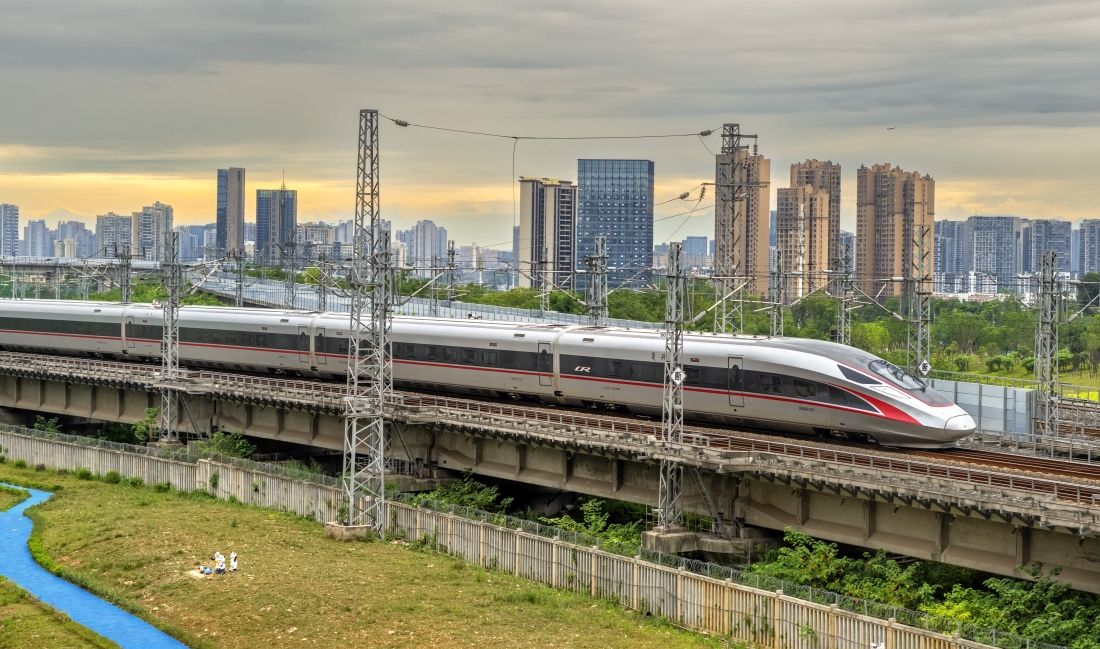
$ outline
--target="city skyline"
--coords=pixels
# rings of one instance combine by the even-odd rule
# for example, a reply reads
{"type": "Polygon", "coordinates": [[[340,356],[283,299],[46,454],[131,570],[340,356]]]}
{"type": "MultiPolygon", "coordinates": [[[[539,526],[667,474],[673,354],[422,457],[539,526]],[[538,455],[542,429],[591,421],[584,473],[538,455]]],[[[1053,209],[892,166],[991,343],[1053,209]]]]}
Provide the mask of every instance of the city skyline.
{"type": "MultiPolygon", "coordinates": [[[[1097,139],[1098,46],[1091,31],[1100,9],[1071,3],[1001,3],[997,9],[920,4],[760,5],[738,11],[755,28],[731,47],[724,21],[699,21],[697,16],[722,12],[723,3],[701,3],[691,12],[677,6],[565,2],[519,14],[477,1],[457,7],[418,2],[386,5],[385,11],[361,12],[342,2],[317,6],[286,2],[259,9],[180,5],[139,12],[69,3],[65,9],[27,4],[7,8],[0,32],[0,76],[8,99],[0,108],[0,201],[20,205],[25,219],[84,219],[160,200],[175,205],[178,224],[205,224],[214,214],[210,170],[234,164],[249,169],[249,185],[274,187],[285,168],[300,193],[302,219],[348,219],[353,209],[355,113],[364,106],[417,123],[525,135],[616,135],[695,132],[738,121],[760,134],[761,153],[781,169],[807,157],[832,160],[848,170],[889,160],[937,177],[938,216],[959,220],[973,214],[1010,214],[1033,218],[1095,218],[1089,172],[1097,139]],[[432,25],[432,48],[410,48],[409,35],[432,25]],[[646,45],[632,49],[612,34],[632,34],[646,45]],[[272,50],[271,42],[295,44],[272,50]]],[[[385,217],[407,225],[426,218],[445,222],[460,241],[488,231],[494,243],[508,240],[514,217],[510,141],[403,128],[382,122],[382,207],[385,217]]],[[[570,178],[577,158],[653,159],[659,170],[655,191],[658,202],[711,178],[712,159],[695,137],[655,141],[520,142],[514,174],[570,178]]],[[[855,178],[850,173],[843,183],[842,228],[855,229],[855,178]]],[[[706,234],[709,210],[698,213],[681,232],[706,234]]],[[[659,242],[676,226],[660,222],[654,235],[659,242]]],[[[673,202],[658,217],[679,211],[673,202]]]]}

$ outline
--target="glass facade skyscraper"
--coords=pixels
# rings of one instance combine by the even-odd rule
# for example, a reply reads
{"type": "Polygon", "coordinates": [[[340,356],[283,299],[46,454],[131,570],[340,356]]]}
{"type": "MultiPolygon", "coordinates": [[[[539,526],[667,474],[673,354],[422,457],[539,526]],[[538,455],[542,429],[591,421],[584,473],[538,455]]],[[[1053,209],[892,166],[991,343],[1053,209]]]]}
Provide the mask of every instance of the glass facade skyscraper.
{"type": "MultiPolygon", "coordinates": [[[[594,254],[595,236],[607,237],[608,265],[608,282],[610,288],[621,286],[640,287],[650,282],[653,245],[654,162],[647,160],[578,159],[578,198],[576,259],[578,263],[594,254]]],[[[586,275],[580,272],[577,276],[578,289],[587,284],[586,275]]]]}
{"type": "Polygon", "coordinates": [[[296,212],[297,200],[296,190],[284,189],[259,189],[256,194],[256,233],[255,246],[256,254],[266,259],[273,259],[278,257],[283,246],[294,240],[297,226],[296,212]]]}

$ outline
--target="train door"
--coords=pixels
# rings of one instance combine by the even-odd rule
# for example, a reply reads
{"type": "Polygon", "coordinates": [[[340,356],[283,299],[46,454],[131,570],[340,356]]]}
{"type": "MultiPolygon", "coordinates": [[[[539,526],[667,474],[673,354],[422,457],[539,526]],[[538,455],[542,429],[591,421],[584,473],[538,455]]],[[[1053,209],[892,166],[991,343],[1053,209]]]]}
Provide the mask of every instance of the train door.
{"type": "Polygon", "coordinates": [[[743,357],[728,356],[727,387],[729,398],[729,404],[732,406],[744,406],[744,386],[743,357]]]}
{"type": "Polygon", "coordinates": [[[300,362],[306,363],[308,364],[310,360],[310,349],[309,326],[299,326],[299,332],[297,340],[298,357],[300,362]]]}
{"type": "Polygon", "coordinates": [[[539,374],[539,385],[548,387],[552,386],[553,376],[553,357],[551,351],[551,342],[538,342],[537,367],[537,371],[539,374]]]}
{"type": "Polygon", "coordinates": [[[327,364],[327,357],[324,352],[326,351],[325,334],[325,328],[317,328],[315,347],[315,353],[318,365],[327,364]]]}
{"type": "Polygon", "coordinates": [[[125,341],[125,347],[129,349],[135,348],[134,331],[134,318],[128,315],[125,319],[123,334],[125,341]]]}

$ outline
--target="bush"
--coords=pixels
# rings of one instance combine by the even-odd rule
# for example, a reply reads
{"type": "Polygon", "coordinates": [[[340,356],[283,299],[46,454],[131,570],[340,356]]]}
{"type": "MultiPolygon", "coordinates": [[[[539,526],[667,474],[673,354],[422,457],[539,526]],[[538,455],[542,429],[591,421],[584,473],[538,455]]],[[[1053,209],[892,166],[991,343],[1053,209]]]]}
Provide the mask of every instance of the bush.
{"type": "Polygon", "coordinates": [[[103,477],[103,481],[110,484],[119,484],[123,478],[119,472],[113,470],[107,472],[103,477]]]}
{"type": "Polygon", "coordinates": [[[24,460],[20,459],[14,462],[15,469],[16,468],[20,468],[20,469],[28,467],[27,466],[27,464],[24,460]]]}
{"type": "Polygon", "coordinates": [[[168,493],[171,489],[171,484],[167,482],[161,482],[154,485],[154,490],[160,493],[168,493]]]}
{"type": "Polygon", "coordinates": [[[94,476],[90,469],[83,467],[76,469],[74,473],[75,477],[81,480],[92,480],[94,476]]]}
{"type": "Polygon", "coordinates": [[[40,472],[44,472],[46,469],[46,465],[42,463],[40,463],[35,465],[35,471],[40,472]]]}
{"type": "Polygon", "coordinates": [[[6,461],[6,456],[2,454],[0,454],[0,464],[4,464],[6,461]]]}
{"type": "Polygon", "coordinates": [[[143,479],[139,477],[131,477],[123,481],[125,484],[131,487],[143,487],[144,483],[143,479]]]}
{"type": "Polygon", "coordinates": [[[219,483],[219,473],[216,471],[210,475],[209,480],[209,484],[211,491],[216,491],[219,483]]]}

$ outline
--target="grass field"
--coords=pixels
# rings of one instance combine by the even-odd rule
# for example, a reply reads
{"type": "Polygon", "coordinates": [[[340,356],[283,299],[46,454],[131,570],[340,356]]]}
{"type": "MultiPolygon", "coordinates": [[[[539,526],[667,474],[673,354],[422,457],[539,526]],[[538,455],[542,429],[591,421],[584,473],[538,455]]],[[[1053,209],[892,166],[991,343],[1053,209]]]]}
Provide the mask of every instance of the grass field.
{"type": "Polygon", "coordinates": [[[0,512],[4,511],[21,502],[27,497],[27,493],[25,492],[0,485],[0,512]]]}
{"type": "Polygon", "coordinates": [[[78,649],[100,649],[117,648],[116,644],[100,637],[38,601],[10,582],[0,576],[0,647],[60,647],[78,649]]]}
{"type": "Polygon", "coordinates": [[[276,646],[329,647],[492,647],[665,648],[725,646],[717,640],[682,631],[588,597],[562,593],[502,574],[486,571],[442,555],[418,551],[393,543],[341,543],[324,538],[321,525],[295,516],[190,495],[77,479],[73,476],[15,468],[9,463],[0,465],[0,481],[59,488],[51,500],[30,512],[36,523],[31,547],[45,563],[55,562],[62,575],[114,600],[195,647],[269,648],[276,646]],[[240,572],[198,579],[187,573],[215,551],[240,553],[240,572]]]}

